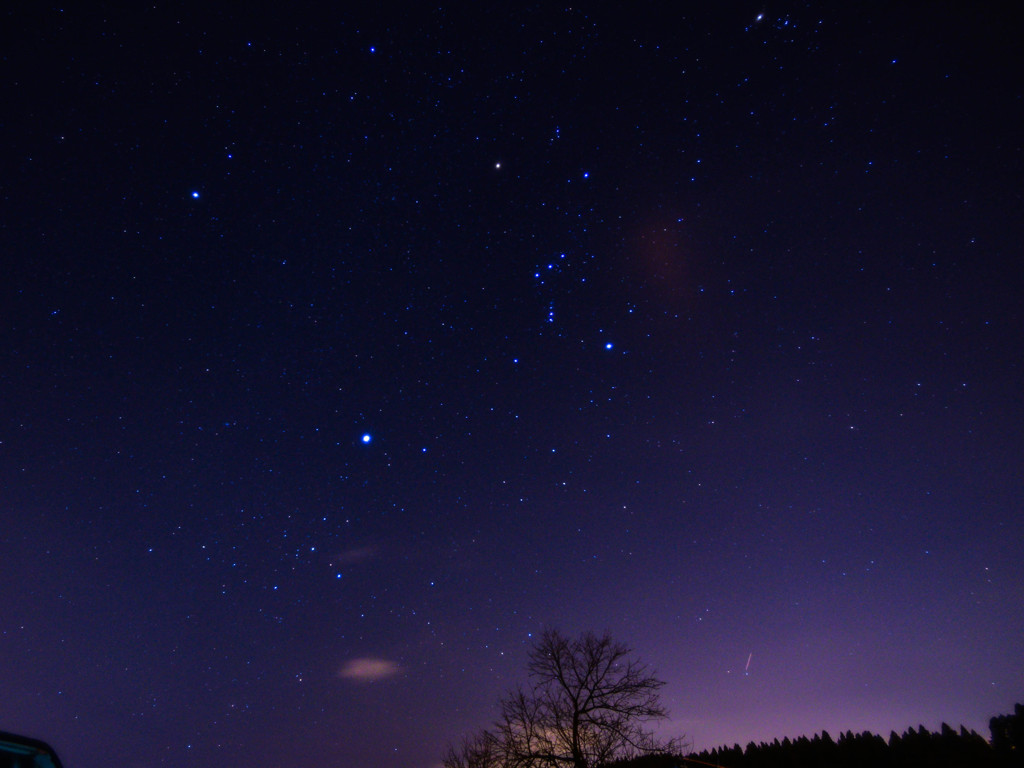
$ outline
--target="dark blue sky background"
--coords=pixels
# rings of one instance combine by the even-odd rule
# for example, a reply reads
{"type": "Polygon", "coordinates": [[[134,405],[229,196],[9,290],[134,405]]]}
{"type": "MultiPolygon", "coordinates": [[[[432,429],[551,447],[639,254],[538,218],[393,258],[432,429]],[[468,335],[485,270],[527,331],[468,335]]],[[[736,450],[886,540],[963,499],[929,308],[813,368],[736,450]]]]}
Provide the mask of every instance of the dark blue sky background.
{"type": "Polygon", "coordinates": [[[5,11],[0,62],[0,591],[0,727],[51,740],[69,765],[246,765],[436,766],[446,742],[492,721],[498,696],[524,678],[526,653],[541,628],[610,630],[658,670],[673,717],[665,733],[685,733],[697,748],[814,733],[964,724],[979,730],[1024,698],[1022,221],[1021,59],[1016,19],[964,4],[730,4],[712,7],[388,6],[369,13],[264,7],[242,13],[170,5],[5,11]]]}

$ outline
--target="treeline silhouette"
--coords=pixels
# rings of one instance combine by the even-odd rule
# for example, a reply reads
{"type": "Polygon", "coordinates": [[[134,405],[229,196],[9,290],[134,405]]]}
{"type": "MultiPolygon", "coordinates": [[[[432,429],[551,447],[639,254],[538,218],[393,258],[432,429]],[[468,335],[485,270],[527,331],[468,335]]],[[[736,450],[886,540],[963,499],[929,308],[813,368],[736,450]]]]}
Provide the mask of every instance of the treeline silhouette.
{"type": "Polygon", "coordinates": [[[730,768],[1019,768],[1024,765],[1024,706],[1016,704],[1014,714],[990,719],[991,741],[962,727],[958,731],[943,723],[939,732],[930,732],[922,726],[899,734],[892,732],[888,738],[867,732],[856,734],[848,731],[833,739],[828,732],[807,737],[776,739],[770,743],[749,743],[745,748],[735,745],[684,755],[649,755],[611,763],[608,768],[698,768],[710,766],[730,768]]]}

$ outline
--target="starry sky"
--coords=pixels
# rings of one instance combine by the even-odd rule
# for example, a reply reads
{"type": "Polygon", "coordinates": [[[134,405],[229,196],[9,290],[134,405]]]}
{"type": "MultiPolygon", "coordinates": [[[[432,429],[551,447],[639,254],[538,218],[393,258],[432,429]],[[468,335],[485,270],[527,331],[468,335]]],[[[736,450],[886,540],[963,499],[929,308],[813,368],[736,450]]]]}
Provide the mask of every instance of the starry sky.
{"type": "Polygon", "coordinates": [[[164,4],[6,9],[0,28],[0,727],[51,741],[69,765],[436,767],[446,743],[491,722],[499,695],[524,679],[527,650],[542,629],[611,631],[658,671],[672,719],[662,729],[700,748],[816,733],[964,724],[987,735],[987,720],[1024,700],[1024,400],[1022,66],[1017,22],[991,3],[785,3],[598,5],[393,4],[355,12],[257,4],[246,13],[164,4]]]}

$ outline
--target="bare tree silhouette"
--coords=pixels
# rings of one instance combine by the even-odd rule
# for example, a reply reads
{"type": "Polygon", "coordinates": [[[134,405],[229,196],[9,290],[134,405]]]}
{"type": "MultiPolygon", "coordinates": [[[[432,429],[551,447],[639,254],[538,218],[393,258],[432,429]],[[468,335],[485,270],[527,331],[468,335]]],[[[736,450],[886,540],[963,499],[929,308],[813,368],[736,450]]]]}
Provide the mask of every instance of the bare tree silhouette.
{"type": "Polygon", "coordinates": [[[634,658],[630,649],[609,636],[587,632],[572,640],[553,630],[545,631],[529,655],[529,687],[517,689],[501,701],[501,715],[494,727],[464,741],[459,748],[450,747],[443,764],[448,768],[592,768],[614,760],[654,753],[676,751],[683,746],[679,740],[662,741],[648,728],[651,723],[669,716],[658,694],[664,684],[643,664],[634,658]]]}

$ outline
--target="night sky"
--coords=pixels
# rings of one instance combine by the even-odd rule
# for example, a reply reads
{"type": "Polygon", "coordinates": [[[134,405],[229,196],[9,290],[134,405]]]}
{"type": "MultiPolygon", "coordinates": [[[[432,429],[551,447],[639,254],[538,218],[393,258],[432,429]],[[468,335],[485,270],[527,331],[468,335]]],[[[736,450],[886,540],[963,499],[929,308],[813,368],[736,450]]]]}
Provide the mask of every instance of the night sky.
{"type": "Polygon", "coordinates": [[[685,734],[696,749],[806,734],[964,724],[988,736],[987,720],[1024,700],[1024,85],[1019,22],[989,3],[692,3],[607,7],[393,5],[373,11],[302,11],[278,3],[245,13],[164,5],[74,10],[27,3],[0,18],[0,728],[50,740],[68,765],[434,767],[448,742],[492,722],[501,693],[525,679],[526,653],[542,629],[611,631],[666,679],[667,736],[685,734]]]}

